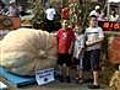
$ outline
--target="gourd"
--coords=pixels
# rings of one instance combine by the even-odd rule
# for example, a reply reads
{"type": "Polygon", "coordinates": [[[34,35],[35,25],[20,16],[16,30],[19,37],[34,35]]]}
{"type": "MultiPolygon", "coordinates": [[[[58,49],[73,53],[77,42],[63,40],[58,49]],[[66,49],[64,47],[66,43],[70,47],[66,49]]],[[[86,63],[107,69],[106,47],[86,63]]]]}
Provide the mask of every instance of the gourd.
{"type": "Polygon", "coordinates": [[[56,63],[57,53],[56,37],[51,33],[46,32],[46,31],[30,29],[24,28],[22,28],[17,30],[9,32],[0,42],[0,66],[2,66],[6,68],[12,72],[17,74],[24,75],[33,75],[35,71],[39,69],[43,69],[51,67],[54,67],[56,63]]]}

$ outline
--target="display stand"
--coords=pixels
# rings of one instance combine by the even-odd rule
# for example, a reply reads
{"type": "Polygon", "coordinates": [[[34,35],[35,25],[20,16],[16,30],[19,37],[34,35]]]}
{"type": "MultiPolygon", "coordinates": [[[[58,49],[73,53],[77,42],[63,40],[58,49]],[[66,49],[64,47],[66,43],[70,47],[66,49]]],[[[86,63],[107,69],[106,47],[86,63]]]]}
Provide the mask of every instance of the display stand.
{"type": "Polygon", "coordinates": [[[20,87],[21,87],[34,84],[36,83],[35,76],[26,76],[18,75],[9,71],[6,69],[0,66],[0,76],[3,77],[10,82],[13,86],[20,87]]]}

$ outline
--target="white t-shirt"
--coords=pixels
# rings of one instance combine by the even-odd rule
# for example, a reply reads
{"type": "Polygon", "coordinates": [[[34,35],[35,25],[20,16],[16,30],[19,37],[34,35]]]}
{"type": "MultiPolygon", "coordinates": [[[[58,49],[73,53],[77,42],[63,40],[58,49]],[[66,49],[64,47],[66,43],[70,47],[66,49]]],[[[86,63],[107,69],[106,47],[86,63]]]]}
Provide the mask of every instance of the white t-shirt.
{"type": "Polygon", "coordinates": [[[48,9],[47,9],[45,13],[46,13],[46,15],[47,19],[52,21],[53,19],[54,21],[54,16],[56,13],[55,9],[54,8],[50,8],[48,9]]]}
{"type": "MultiPolygon", "coordinates": [[[[87,41],[91,41],[90,42],[98,40],[99,38],[103,38],[104,36],[104,35],[103,31],[101,27],[97,27],[93,28],[94,27],[88,27],[85,32],[87,40],[87,41]]],[[[87,51],[98,49],[102,48],[101,47],[101,44],[96,44],[94,45],[93,45],[89,47],[87,47],[87,51]]]]}
{"type": "MultiPolygon", "coordinates": [[[[78,51],[82,48],[84,48],[85,42],[85,35],[83,34],[80,35],[76,33],[75,34],[76,39],[75,39],[74,52],[73,57],[76,57],[78,51]]],[[[82,56],[81,55],[81,57],[82,57],[82,56]]]]}
{"type": "Polygon", "coordinates": [[[115,17],[112,15],[110,15],[109,20],[112,21],[118,21],[119,19],[119,15],[116,15],[115,17]]]}

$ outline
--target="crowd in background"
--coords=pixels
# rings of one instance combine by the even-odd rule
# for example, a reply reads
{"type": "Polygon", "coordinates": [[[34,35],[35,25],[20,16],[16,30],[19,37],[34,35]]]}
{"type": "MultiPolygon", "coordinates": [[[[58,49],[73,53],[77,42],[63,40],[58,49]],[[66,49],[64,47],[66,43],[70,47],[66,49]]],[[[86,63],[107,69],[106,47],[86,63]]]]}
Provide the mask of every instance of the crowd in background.
{"type": "MultiPolygon", "coordinates": [[[[65,20],[69,20],[70,23],[73,28],[77,25],[80,26],[82,26],[82,22],[85,22],[81,20],[85,17],[81,15],[81,11],[82,12],[79,5],[76,4],[78,3],[73,2],[75,3],[71,3],[68,5],[63,6],[60,11],[61,19],[60,21],[65,20]]],[[[118,13],[116,8],[111,8],[110,13],[108,16],[107,11],[104,10],[100,5],[96,5],[92,11],[90,12],[89,13],[86,17],[94,15],[96,16],[98,21],[107,21],[116,22],[120,22],[120,15],[118,13]]],[[[50,8],[46,9],[45,14],[46,14],[46,18],[48,21],[48,23],[49,23],[50,20],[52,22],[52,26],[49,27],[53,27],[55,26],[53,23],[57,14],[56,12],[58,11],[53,7],[51,5],[50,8]],[[51,20],[48,19],[51,18],[53,19],[51,20]]],[[[51,25],[49,24],[48,24],[48,26],[51,25]]],[[[53,28],[50,29],[53,30],[53,28]]]]}
{"type": "MultiPolygon", "coordinates": [[[[76,2],[70,3],[69,3],[69,5],[64,5],[63,7],[59,8],[61,10],[58,10],[54,7],[50,5],[46,8],[44,10],[44,14],[45,18],[44,22],[46,22],[48,27],[48,30],[46,31],[52,32],[50,31],[54,31],[54,27],[57,26],[54,22],[55,22],[56,17],[59,17],[61,22],[63,19],[67,20],[69,19],[71,26],[75,27],[75,25],[77,25],[81,26],[83,17],[80,13],[84,11],[81,11],[80,6],[80,4],[79,6],[76,2]]],[[[85,17],[87,17],[93,15],[97,16],[98,21],[114,21],[118,22],[120,21],[120,17],[117,12],[116,8],[112,8],[110,11],[110,15],[108,16],[106,11],[101,7],[103,6],[97,5],[96,5],[92,11],[88,13],[90,14],[85,17]]],[[[15,16],[21,17],[24,16],[26,11],[22,8],[25,8],[21,6],[23,5],[17,5],[15,0],[10,0],[8,5],[6,6],[1,0],[0,3],[0,15],[15,16]]]]}
{"type": "Polygon", "coordinates": [[[23,15],[24,11],[23,12],[23,8],[20,4],[18,7],[15,0],[10,0],[8,5],[4,4],[1,0],[0,3],[0,15],[14,16],[18,16],[19,17],[23,15]]]}

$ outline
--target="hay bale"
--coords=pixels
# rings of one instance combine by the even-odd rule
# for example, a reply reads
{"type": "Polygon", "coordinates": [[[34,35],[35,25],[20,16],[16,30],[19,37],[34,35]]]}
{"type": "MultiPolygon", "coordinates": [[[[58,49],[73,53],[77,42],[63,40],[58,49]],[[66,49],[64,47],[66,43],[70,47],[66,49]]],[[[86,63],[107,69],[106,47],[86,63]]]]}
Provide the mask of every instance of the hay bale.
{"type": "Polygon", "coordinates": [[[23,75],[29,75],[34,74],[34,72],[38,69],[42,69],[52,67],[56,64],[56,52],[57,54],[56,45],[56,38],[51,34],[45,31],[38,30],[34,30],[25,28],[21,28],[21,29],[15,31],[11,31],[11,32],[7,34],[1,42],[0,47],[1,51],[0,56],[1,56],[0,58],[1,62],[0,65],[5,67],[11,71],[18,74],[23,75]]]}
{"type": "Polygon", "coordinates": [[[112,77],[109,85],[110,86],[110,90],[120,90],[120,71],[116,71],[112,77]]]}

